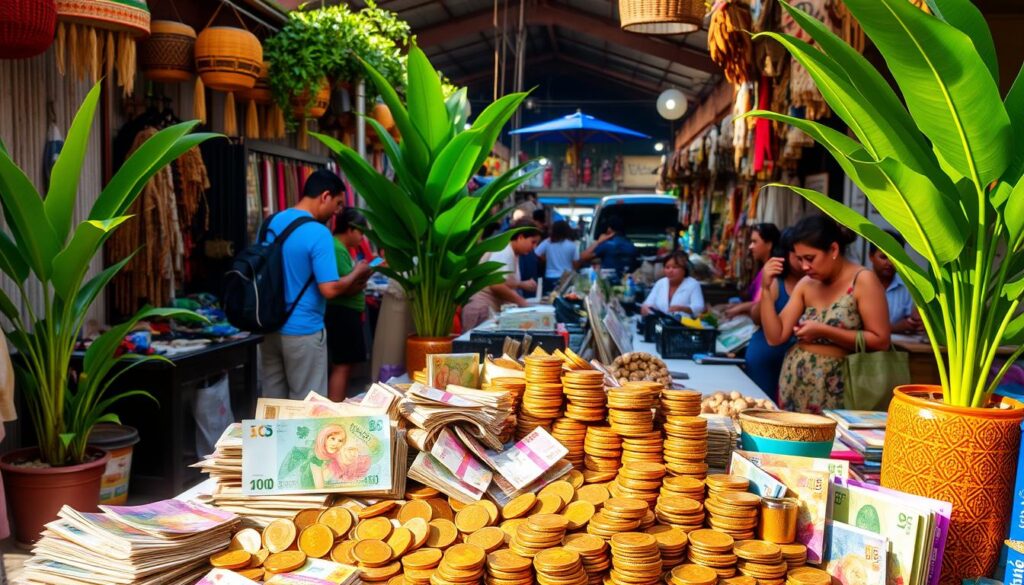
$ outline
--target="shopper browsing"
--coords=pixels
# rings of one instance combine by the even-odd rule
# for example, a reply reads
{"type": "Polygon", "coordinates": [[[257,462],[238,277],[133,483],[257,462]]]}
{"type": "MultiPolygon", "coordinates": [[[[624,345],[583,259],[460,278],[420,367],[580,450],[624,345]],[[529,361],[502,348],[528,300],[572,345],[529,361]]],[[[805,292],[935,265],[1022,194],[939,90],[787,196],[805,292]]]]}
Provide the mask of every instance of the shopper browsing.
{"type": "Polygon", "coordinates": [[[504,249],[484,257],[483,261],[500,262],[504,267],[500,270],[506,274],[504,283],[492,285],[474,294],[463,308],[461,317],[463,329],[468,330],[487,320],[492,312],[498,312],[503,303],[511,303],[522,307],[529,303],[515,291],[521,289],[530,292],[536,292],[537,283],[531,280],[525,281],[520,280],[518,257],[533,251],[540,241],[540,231],[530,218],[513,222],[511,229],[521,229],[504,249]]]}
{"type": "Polygon", "coordinates": [[[687,255],[679,250],[670,254],[665,261],[664,268],[665,276],[657,281],[641,307],[641,314],[646,315],[650,314],[652,308],[669,313],[686,313],[694,317],[700,315],[704,310],[705,304],[700,285],[698,281],[688,275],[687,255]]]}
{"type": "Polygon", "coordinates": [[[623,218],[619,216],[613,216],[608,219],[606,231],[581,254],[581,262],[587,263],[596,258],[600,260],[601,269],[611,269],[615,271],[617,279],[621,279],[624,273],[634,270],[638,257],[638,252],[635,246],[625,235],[625,227],[623,218]]]}
{"type": "Polygon", "coordinates": [[[543,293],[547,294],[552,291],[565,272],[573,272],[579,267],[580,253],[579,247],[573,238],[573,231],[567,221],[559,220],[552,225],[550,237],[541,242],[536,251],[537,255],[543,260],[545,268],[544,272],[543,293]]]}
{"type": "Polygon", "coordinates": [[[303,197],[296,205],[271,217],[267,237],[270,242],[294,221],[304,217],[312,217],[315,221],[302,224],[285,241],[282,251],[282,261],[285,278],[285,297],[287,305],[292,311],[285,324],[279,331],[267,335],[261,346],[261,362],[263,374],[263,396],[302,399],[312,390],[326,396],[328,389],[328,359],[324,317],[326,300],[344,294],[354,286],[361,286],[371,274],[365,262],[358,263],[347,277],[340,279],[331,231],[323,224],[339,212],[345,187],[339,176],[325,170],[318,170],[309,176],[303,188],[303,197]]]}
{"type": "MultiPolygon", "coordinates": [[[[366,280],[355,281],[343,294],[327,301],[325,320],[330,367],[328,396],[332,400],[338,402],[345,400],[353,365],[366,361],[367,354],[363,328],[363,319],[366,303],[364,291],[366,280]]],[[[333,242],[338,272],[343,279],[353,272],[356,265],[349,249],[359,246],[366,228],[366,219],[354,208],[347,208],[336,218],[333,242]]]]}
{"type": "Polygon", "coordinates": [[[884,289],[873,272],[845,259],[845,248],[855,238],[826,216],[816,215],[801,220],[793,229],[794,250],[807,276],[797,284],[782,312],[777,311],[771,295],[765,293],[783,272],[783,258],[771,258],[764,267],[760,308],[763,331],[769,344],[782,345],[794,336],[798,343],[788,351],[783,364],[779,385],[780,406],[787,410],[818,413],[825,409],[843,408],[844,381],[843,368],[844,358],[855,349],[857,333],[861,332],[868,351],[886,350],[890,344],[890,329],[884,289]]]}
{"type": "Polygon", "coordinates": [[[750,243],[747,248],[759,270],[747,289],[745,296],[749,301],[729,305],[725,310],[725,315],[730,319],[740,315],[749,313],[757,304],[760,297],[762,275],[761,268],[772,255],[774,250],[778,247],[780,240],[780,232],[774,223],[758,223],[751,226],[750,243]]]}
{"type": "MultiPolygon", "coordinates": [[[[876,275],[885,289],[885,294],[888,304],[888,314],[892,332],[897,333],[917,333],[923,331],[923,324],[917,312],[912,298],[908,289],[896,271],[886,254],[871,243],[869,250],[869,259],[876,275]]],[[[891,235],[904,248],[906,240],[899,234],[890,230],[884,230],[891,235]]]]}

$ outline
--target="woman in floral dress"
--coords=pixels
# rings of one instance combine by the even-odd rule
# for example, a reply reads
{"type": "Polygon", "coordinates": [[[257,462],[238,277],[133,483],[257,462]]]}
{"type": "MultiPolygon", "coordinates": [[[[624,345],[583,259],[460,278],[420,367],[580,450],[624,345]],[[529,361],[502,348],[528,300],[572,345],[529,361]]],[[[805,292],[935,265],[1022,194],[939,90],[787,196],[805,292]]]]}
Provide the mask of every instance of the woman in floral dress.
{"type": "MultiPolygon", "coordinates": [[[[818,413],[825,409],[843,408],[843,364],[845,357],[855,349],[857,332],[862,333],[868,351],[887,350],[890,345],[890,327],[884,289],[873,272],[844,258],[845,248],[855,237],[826,216],[816,215],[801,220],[793,229],[794,249],[806,275],[796,286],[783,310],[778,313],[772,302],[764,302],[770,295],[761,294],[760,309],[764,334],[770,345],[781,345],[794,336],[798,342],[786,354],[779,383],[780,407],[792,411],[818,413]]],[[[764,266],[762,282],[770,285],[782,271],[783,258],[773,258],[764,266]]]]}

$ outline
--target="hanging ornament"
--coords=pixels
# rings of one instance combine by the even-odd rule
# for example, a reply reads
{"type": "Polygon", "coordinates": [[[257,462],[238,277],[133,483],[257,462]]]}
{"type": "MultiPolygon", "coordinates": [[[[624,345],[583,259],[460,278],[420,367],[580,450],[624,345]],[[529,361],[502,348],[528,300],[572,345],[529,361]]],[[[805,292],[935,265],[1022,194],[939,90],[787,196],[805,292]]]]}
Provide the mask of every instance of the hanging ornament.
{"type": "Polygon", "coordinates": [[[53,44],[56,25],[56,7],[53,0],[7,0],[3,6],[4,17],[0,20],[0,59],[24,59],[33,57],[43,53],[53,44]]]}
{"type": "Polygon", "coordinates": [[[191,81],[194,75],[194,47],[197,36],[195,30],[190,26],[183,23],[169,20],[154,20],[151,24],[151,35],[139,45],[139,62],[144,77],[151,81],[163,83],[175,83],[191,81]]]}
{"type": "Polygon", "coordinates": [[[58,23],[57,27],[56,48],[58,70],[62,75],[68,70],[74,71],[80,79],[87,75],[94,84],[104,73],[109,76],[116,68],[117,82],[126,96],[133,93],[137,66],[136,59],[136,39],[150,34],[150,13],[144,0],[56,0],[58,23]]]}
{"type": "MultiPolygon", "coordinates": [[[[199,75],[196,87],[195,117],[205,119],[205,87],[227,93],[224,114],[224,132],[230,136],[237,136],[237,119],[235,115],[235,98],[234,93],[253,89],[263,66],[262,47],[258,38],[246,29],[232,27],[208,25],[198,36],[194,49],[196,70],[199,75]]],[[[222,3],[211,18],[210,23],[218,15],[222,3]]],[[[244,23],[236,9],[235,14],[244,27],[244,23]]]]}

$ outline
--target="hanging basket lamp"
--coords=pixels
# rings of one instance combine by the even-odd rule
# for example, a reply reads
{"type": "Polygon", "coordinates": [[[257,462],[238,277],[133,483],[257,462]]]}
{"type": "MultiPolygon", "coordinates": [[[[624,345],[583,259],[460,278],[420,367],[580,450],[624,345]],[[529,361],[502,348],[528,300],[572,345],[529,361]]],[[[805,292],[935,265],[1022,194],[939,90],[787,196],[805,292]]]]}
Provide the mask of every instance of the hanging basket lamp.
{"type": "Polygon", "coordinates": [[[33,57],[43,53],[53,44],[56,25],[56,8],[53,0],[10,0],[4,4],[4,15],[0,22],[0,59],[24,59],[33,57]]]}
{"type": "Polygon", "coordinates": [[[94,84],[102,74],[110,78],[116,68],[118,85],[122,87],[125,96],[133,93],[137,64],[136,39],[148,36],[150,32],[150,14],[145,0],[55,0],[58,20],[56,42],[57,63],[59,72],[63,75],[66,70],[72,70],[81,78],[88,74],[94,84]]]}
{"type": "Polygon", "coordinates": [[[673,35],[691,33],[700,29],[705,13],[705,0],[619,0],[620,23],[623,30],[646,35],[673,35]]]}
{"type": "Polygon", "coordinates": [[[192,80],[194,73],[194,48],[197,36],[195,30],[190,26],[180,22],[165,20],[154,20],[151,24],[151,35],[139,45],[139,61],[144,77],[151,81],[165,83],[178,83],[192,80]]]}
{"type": "Polygon", "coordinates": [[[195,47],[195,65],[200,78],[196,85],[196,117],[205,120],[205,97],[204,86],[227,93],[224,116],[224,132],[230,136],[237,135],[234,93],[253,89],[263,67],[263,56],[262,47],[258,38],[248,31],[240,28],[221,26],[207,26],[198,36],[195,47]]]}

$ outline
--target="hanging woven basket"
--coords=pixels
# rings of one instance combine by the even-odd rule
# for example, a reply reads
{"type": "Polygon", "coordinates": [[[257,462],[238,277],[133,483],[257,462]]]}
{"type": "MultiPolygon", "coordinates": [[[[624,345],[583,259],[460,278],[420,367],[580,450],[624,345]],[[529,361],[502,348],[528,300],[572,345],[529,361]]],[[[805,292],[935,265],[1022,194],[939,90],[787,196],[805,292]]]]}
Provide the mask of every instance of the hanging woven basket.
{"type": "Polygon", "coordinates": [[[3,4],[3,17],[0,21],[0,59],[24,59],[33,57],[43,53],[53,44],[56,25],[56,8],[53,0],[9,0],[3,4]]]}
{"type": "Polygon", "coordinates": [[[674,35],[694,32],[700,29],[705,13],[705,0],[619,0],[620,23],[622,29],[631,32],[650,35],[674,35]]]}
{"type": "Polygon", "coordinates": [[[196,69],[204,85],[217,91],[232,92],[250,89],[254,87],[263,65],[263,55],[261,43],[256,36],[244,29],[222,26],[206,27],[198,36],[194,48],[196,69]]]}
{"type": "Polygon", "coordinates": [[[126,96],[133,92],[137,66],[136,39],[150,35],[150,14],[145,0],[56,0],[58,22],[56,41],[57,62],[59,73],[64,74],[67,69],[75,72],[80,79],[88,73],[94,84],[102,74],[110,77],[116,68],[118,83],[126,96]]]}
{"type": "Polygon", "coordinates": [[[291,98],[291,103],[293,111],[293,116],[297,119],[301,120],[305,118],[317,119],[324,115],[330,103],[331,86],[326,78],[322,80],[317,92],[311,99],[309,90],[291,98]]]}
{"type": "Polygon", "coordinates": [[[254,85],[251,89],[238,91],[238,97],[243,100],[255,102],[258,105],[270,105],[273,101],[273,96],[269,84],[269,64],[265,60],[261,64],[261,68],[254,85]]]}
{"type": "Polygon", "coordinates": [[[191,81],[194,74],[194,47],[197,35],[191,26],[176,21],[156,20],[151,22],[151,35],[139,45],[139,61],[144,77],[149,80],[164,83],[175,83],[191,81]]]}

